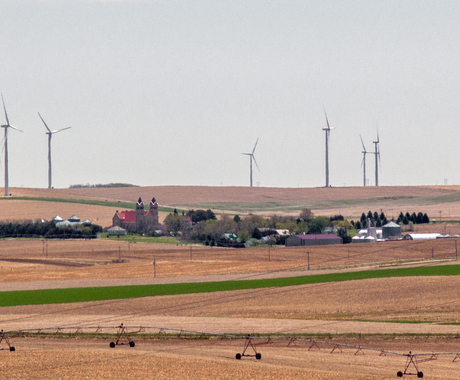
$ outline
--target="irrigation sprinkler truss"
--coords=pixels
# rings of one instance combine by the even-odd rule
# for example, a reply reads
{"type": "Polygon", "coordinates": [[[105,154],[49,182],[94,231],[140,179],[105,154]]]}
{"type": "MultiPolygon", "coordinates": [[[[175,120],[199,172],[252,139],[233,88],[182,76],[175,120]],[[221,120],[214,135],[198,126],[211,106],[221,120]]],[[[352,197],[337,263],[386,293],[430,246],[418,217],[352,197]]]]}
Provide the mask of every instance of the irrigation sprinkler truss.
{"type": "MultiPolygon", "coordinates": [[[[3,332],[3,328],[0,332],[0,344],[2,341],[6,341],[5,342],[8,347],[8,350],[11,351],[15,351],[15,347],[10,344],[8,337],[4,331],[3,332]]],[[[6,348],[0,348],[0,350],[6,350],[6,348]]]]}
{"type": "Polygon", "coordinates": [[[258,353],[255,347],[261,345],[272,344],[273,342],[271,338],[265,338],[268,340],[265,342],[253,343],[253,338],[248,334],[246,338],[245,347],[242,353],[243,354],[237,353],[236,355],[236,359],[239,360],[243,357],[254,357],[258,360],[260,360],[262,356],[261,357],[261,353],[258,353]],[[249,347],[253,350],[254,354],[250,354],[246,353],[249,347]]]}
{"type": "MultiPolygon", "coordinates": [[[[244,357],[253,357],[258,360],[262,359],[262,354],[255,348],[263,345],[287,342],[286,348],[291,347],[301,348],[301,344],[309,351],[316,349],[318,351],[325,347],[333,347],[329,354],[336,353],[342,353],[344,349],[356,350],[354,355],[365,355],[365,351],[378,352],[379,356],[394,355],[406,358],[406,363],[403,371],[398,371],[396,375],[400,377],[412,375],[422,378],[424,373],[418,368],[420,363],[437,360],[439,356],[454,356],[452,362],[460,361],[460,352],[417,353],[413,354],[410,350],[408,354],[351,344],[332,342],[296,337],[263,336],[227,334],[188,330],[151,326],[124,326],[123,323],[118,326],[109,326],[62,327],[40,328],[5,332],[0,330],[0,345],[4,340],[10,351],[15,351],[15,347],[11,345],[9,338],[16,336],[26,336],[29,334],[40,334],[45,333],[57,335],[67,333],[72,334],[95,333],[101,333],[105,330],[116,330],[116,334],[117,338],[115,342],[111,342],[109,346],[113,348],[118,345],[128,345],[135,348],[135,344],[130,335],[136,334],[150,330],[152,335],[156,329],[158,335],[177,334],[177,338],[186,338],[191,336],[208,337],[216,337],[222,340],[227,339],[236,340],[241,339],[245,340],[243,352],[235,354],[238,361],[244,357]],[[122,342],[123,338],[127,343],[122,342]],[[132,330],[128,333],[128,329],[132,330]]],[[[0,348],[0,350],[7,350],[7,348],[0,348]]]]}

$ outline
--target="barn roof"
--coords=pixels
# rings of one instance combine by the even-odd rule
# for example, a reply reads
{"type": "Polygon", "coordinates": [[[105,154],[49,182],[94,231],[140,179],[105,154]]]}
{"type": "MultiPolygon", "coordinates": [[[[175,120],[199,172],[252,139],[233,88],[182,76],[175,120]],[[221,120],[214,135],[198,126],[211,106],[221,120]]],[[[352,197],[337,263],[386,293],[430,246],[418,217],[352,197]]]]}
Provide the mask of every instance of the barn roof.
{"type": "Polygon", "coordinates": [[[303,234],[301,235],[294,235],[297,237],[303,240],[318,240],[335,239],[342,240],[341,238],[334,234],[303,234]]]}

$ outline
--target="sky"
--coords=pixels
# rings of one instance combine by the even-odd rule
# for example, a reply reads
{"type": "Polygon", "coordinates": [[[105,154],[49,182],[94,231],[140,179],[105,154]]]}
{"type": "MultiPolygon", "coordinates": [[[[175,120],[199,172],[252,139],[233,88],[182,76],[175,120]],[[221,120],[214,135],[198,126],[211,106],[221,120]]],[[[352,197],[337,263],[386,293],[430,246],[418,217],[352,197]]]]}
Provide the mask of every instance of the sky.
{"type": "MultiPolygon", "coordinates": [[[[457,164],[460,158],[460,69],[460,2],[456,0],[427,1],[375,0],[264,0],[0,0],[0,87],[11,124],[25,132],[8,131],[9,187],[48,187],[48,151],[46,130],[37,113],[38,111],[51,129],[72,128],[55,134],[52,139],[53,186],[60,189],[79,184],[127,183],[144,186],[176,185],[249,186],[249,155],[258,139],[255,156],[259,169],[253,167],[254,187],[325,187],[325,110],[332,129],[329,142],[330,184],[335,187],[363,185],[361,135],[367,151],[373,151],[377,133],[380,139],[379,186],[460,184],[460,173],[457,164]]],[[[374,154],[366,155],[366,174],[371,186],[375,184],[374,154]]],[[[0,170],[3,187],[4,159],[2,148],[0,170]]],[[[0,124],[5,124],[4,114],[0,113],[0,124]]]]}

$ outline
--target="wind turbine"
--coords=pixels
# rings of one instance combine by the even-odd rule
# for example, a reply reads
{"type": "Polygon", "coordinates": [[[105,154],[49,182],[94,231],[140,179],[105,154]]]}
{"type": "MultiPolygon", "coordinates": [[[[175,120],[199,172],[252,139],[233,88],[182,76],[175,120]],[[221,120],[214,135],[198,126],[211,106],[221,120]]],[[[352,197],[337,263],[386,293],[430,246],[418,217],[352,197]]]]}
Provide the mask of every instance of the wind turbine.
{"type": "Polygon", "coordinates": [[[377,130],[377,141],[373,141],[375,148],[374,155],[375,153],[375,186],[378,186],[378,166],[380,162],[380,158],[379,139],[379,134],[377,130]]]}
{"type": "Polygon", "coordinates": [[[61,128],[63,129],[55,130],[51,131],[44,120],[41,116],[39,112],[37,113],[48,131],[48,132],[45,133],[48,135],[48,159],[49,163],[48,184],[48,188],[52,188],[52,176],[51,155],[51,141],[52,135],[61,131],[68,129],[72,128],[71,127],[61,128]]]}
{"type": "Polygon", "coordinates": [[[7,140],[8,132],[8,128],[10,128],[23,132],[23,131],[11,125],[8,118],[6,109],[3,97],[3,95],[1,94],[4,111],[6,120],[6,124],[0,126],[5,129],[4,130],[4,148],[5,160],[4,158],[5,164],[4,176],[5,186],[5,196],[9,196],[9,189],[8,164],[8,143],[7,145],[8,139],[7,140]]]}
{"type": "Polygon", "coordinates": [[[361,134],[360,137],[362,143],[363,149],[362,154],[363,152],[363,159],[362,163],[363,169],[363,186],[366,186],[366,154],[372,152],[367,152],[362,139],[361,134]]]}
{"type": "Polygon", "coordinates": [[[241,153],[244,155],[249,155],[250,157],[250,187],[253,187],[252,168],[252,162],[254,161],[258,170],[260,171],[260,170],[255,159],[254,154],[259,138],[258,138],[254,146],[252,153],[241,153]]]}
{"type": "Polygon", "coordinates": [[[329,154],[328,145],[329,141],[330,131],[336,128],[330,128],[326,112],[324,109],[327,124],[327,128],[323,128],[323,131],[325,131],[325,135],[326,155],[325,161],[326,165],[326,187],[329,187],[329,154]]]}

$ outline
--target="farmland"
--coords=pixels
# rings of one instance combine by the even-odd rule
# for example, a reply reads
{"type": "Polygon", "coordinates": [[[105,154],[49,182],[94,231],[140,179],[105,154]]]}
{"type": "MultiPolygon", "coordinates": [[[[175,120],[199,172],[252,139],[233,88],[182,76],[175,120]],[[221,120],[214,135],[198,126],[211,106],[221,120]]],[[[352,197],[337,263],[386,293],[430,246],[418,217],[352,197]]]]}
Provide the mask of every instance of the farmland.
{"type": "MultiPolygon", "coordinates": [[[[9,306],[0,308],[0,325],[5,331],[57,327],[117,326],[121,323],[133,326],[154,326],[182,330],[204,331],[219,334],[267,334],[286,337],[301,334],[318,339],[400,352],[459,352],[458,343],[460,299],[458,293],[460,277],[446,269],[424,276],[374,278],[370,275],[341,282],[307,283],[280,287],[252,288],[190,294],[181,294],[42,305],[9,306]]],[[[167,244],[136,243],[118,240],[49,241],[18,239],[8,239],[0,241],[0,291],[176,284],[192,287],[201,283],[276,279],[318,275],[343,276],[377,270],[412,270],[458,264],[457,239],[395,242],[330,247],[265,247],[240,250],[167,244]]],[[[1,371],[7,371],[9,378],[125,378],[127,374],[140,378],[238,379],[247,378],[379,379],[396,377],[396,371],[404,368],[404,357],[367,353],[358,356],[350,349],[334,354],[324,345],[312,351],[304,343],[291,348],[279,343],[261,346],[262,360],[247,359],[239,361],[233,359],[244,343],[240,340],[201,339],[177,339],[177,333],[158,339],[158,329],[147,330],[150,335],[136,337],[136,348],[123,347],[108,348],[108,337],[85,336],[69,329],[66,340],[54,335],[13,338],[17,352],[2,351],[1,371]]],[[[443,218],[456,219],[460,187],[441,187],[324,189],[207,188],[193,187],[40,190],[36,189],[12,189],[13,196],[32,197],[87,199],[127,202],[142,196],[145,201],[154,195],[163,206],[191,208],[216,204],[225,212],[256,210],[264,215],[276,212],[295,213],[304,205],[316,205],[315,215],[340,212],[344,215],[359,216],[367,210],[387,210],[427,212],[431,206],[443,218]],[[368,199],[360,205],[357,199],[368,199]]],[[[9,199],[0,200],[2,219],[8,220],[78,216],[110,224],[115,209],[111,206],[9,199]]],[[[457,378],[459,363],[440,356],[437,361],[424,364],[423,370],[428,378],[457,378]]],[[[457,223],[416,226],[428,231],[457,233],[457,223]]]]}

